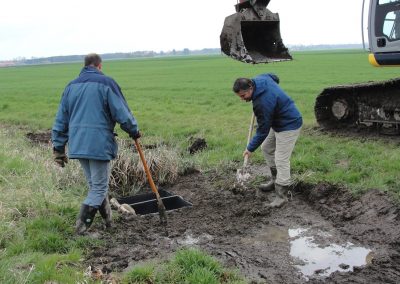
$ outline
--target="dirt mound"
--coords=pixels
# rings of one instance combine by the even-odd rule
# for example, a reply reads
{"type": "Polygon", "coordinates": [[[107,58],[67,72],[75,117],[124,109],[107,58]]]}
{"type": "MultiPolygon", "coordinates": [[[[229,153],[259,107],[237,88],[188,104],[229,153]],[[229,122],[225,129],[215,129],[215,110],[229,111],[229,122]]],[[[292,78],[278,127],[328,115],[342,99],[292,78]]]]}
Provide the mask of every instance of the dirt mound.
{"type": "Polygon", "coordinates": [[[190,141],[191,145],[188,148],[189,153],[193,155],[194,154],[203,150],[208,147],[205,139],[201,138],[191,138],[190,141]]]}
{"type": "MultiPolygon", "coordinates": [[[[243,275],[253,283],[400,283],[400,227],[399,206],[393,203],[388,196],[376,190],[372,190],[360,197],[354,197],[344,189],[322,184],[316,186],[300,185],[292,192],[292,200],[282,208],[272,210],[266,209],[265,204],[273,198],[273,194],[258,193],[253,187],[237,194],[213,185],[223,183],[224,180],[216,182],[214,177],[198,173],[178,178],[178,183],[164,189],[182,197],[193,204],[193,208],[184,208],[168,212],[168,237],[159,223],[159,216],[155,214],[142,216],[130,221],[120,218],[116,219],[116,226],[111,233],[99,231],[98,237],[104,241],[106,246],[95,248],[87,260],[87,264],[99,268],[105,273],[128,270],[137,263],[154,259],[164,259],[181,247],[194,246],[206,251],[228,266],[238,268],[243,275]],[[318,256],[328,251],[330,256],[342,256],[338,263],[312,260],[313,256],[318,256]],[[312,255],[313,249],[319,249],[318,253],[312,255]],[[361,262],[356,262],[355,258],[360,258],[361,262]]],[[[101,225],[97,223],[92,230],[97,231],[101,225]]]]}
{"type": "Polygon", "coordinates": [[[49,131],[47,132],[30,132],[26,134],[26,136],[32,143],[39,144],[50,144],[51,142],[51,132],[49,131]]]}

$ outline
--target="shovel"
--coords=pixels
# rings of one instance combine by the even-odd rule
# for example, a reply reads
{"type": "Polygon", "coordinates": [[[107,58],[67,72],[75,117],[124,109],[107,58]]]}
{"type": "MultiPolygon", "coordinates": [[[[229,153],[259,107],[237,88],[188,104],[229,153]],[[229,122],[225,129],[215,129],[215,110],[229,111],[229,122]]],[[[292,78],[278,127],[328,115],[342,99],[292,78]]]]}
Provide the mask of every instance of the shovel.
{"type": "Polygon", "coordinates": [[[160,217],[161,224],[165,226],[165,228],[167,224],[166,209],[162,201],[158,191],[154,183],[153,179],[146,161],[143,152],[139,143],[138,139],[134,139],[135,145],[139,154],[141,160],[148,180],[151,188],[153,192],[156,196],[158,208],[158,210],[160,217]]]}
{"type": "MultiPolygon", "coordinates": [[[[237,170],[237,176],[236,174],[237,182],[243,186],[246,181],[250,178],[250,174],[248,168],[248,155],[245,155],[244,160],[243,166],[242,168],[237,170]]],[[[247,143],[246,146],[250,143],[250,141],[252,134],[254,126],[255,118],[254,112],[253,111],[249,128],[247,143]]]]}

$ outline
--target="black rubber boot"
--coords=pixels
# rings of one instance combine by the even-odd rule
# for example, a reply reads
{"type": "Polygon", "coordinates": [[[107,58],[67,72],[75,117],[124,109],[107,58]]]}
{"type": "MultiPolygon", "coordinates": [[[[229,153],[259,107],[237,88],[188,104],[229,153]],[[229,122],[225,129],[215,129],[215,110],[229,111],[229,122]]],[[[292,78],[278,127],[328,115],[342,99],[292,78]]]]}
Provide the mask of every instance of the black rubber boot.
{"type": "Polygon", "coordinates": [[[271,180],[267,183],[260,184],[259,189],[264,192],[269,192],[274,190],[275,188],[275,182],[277,175],[277,171],[276,167],[270,167],[271,173],[271,180]]]}
{"type": "Polygon", "coordinates": [[[76,222],[76,233],[81,235],[85,233],[90,227],[98,210],[98,209],[85,204],[82,204],[80,212],[78,218],[76,222]]]}
{"type": "Polygon", "coordinates": [[[275,194],[276,194],[275,198],[271,203],[267,205],[267,207],[274,208],[278,208],[282,206],[288,202],[287,193],[288,195],[289,188],[288,186],[284,186],[277,184],[275,184],[275,194]]]}
{"type": "Polygon", "coordinates": [[[105,198],[99,208],[99,211],[104,221],[106,228],[111,228],[112,226],[112,212],[109,200],[108,193],[105,198]]]}

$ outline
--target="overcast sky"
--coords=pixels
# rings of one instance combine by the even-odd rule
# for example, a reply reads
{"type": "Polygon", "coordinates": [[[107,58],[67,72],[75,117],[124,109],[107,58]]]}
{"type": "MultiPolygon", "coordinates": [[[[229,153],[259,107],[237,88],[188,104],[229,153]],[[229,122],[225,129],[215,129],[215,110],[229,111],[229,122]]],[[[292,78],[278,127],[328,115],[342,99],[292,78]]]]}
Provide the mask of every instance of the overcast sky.
{"type": "MultiPolygon", "coordinates": [[[[143,50],[166,51],[170,50],[213,48],[219,48],[219,37],[225,17],[235,12],[234,7],[238,0],[202,0],[198,1],[182,0],[72,0],[4,0],[1,6],[0,25],[0,61],[20,57],[42,57],[62,55],[83,54],[91,52],[103,53],[139,51],[143,50]]],[[[285,44],[334,44],[361,43],[361,12],[362,0],[271,0],[268,8],[273,12],[279,13],[281,22],[281,34],[285,44]]]]}

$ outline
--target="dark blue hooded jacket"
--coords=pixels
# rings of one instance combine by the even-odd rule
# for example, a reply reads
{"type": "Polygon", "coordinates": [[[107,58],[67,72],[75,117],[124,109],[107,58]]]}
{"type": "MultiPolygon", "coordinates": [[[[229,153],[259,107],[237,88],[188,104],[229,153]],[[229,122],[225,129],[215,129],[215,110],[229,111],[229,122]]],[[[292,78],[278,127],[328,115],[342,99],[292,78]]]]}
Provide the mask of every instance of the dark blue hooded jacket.
{"type": "Polygon", "coordinates": [[[83,68],[78,78],[70,82],[66,87],[63,93],[59,107],[52,130],[52,142],[55,149],[59,151],[63,150],[68,141],[68,155],[70,159],[79,158],[99,160],[111,160],[116,157],[118,148],[114,135],[114,128],[117,121],[123,130],[132,136],[136,134],[138,130],[137,123],[129,108],[118,84],[111,78],[105,75],[95,67],[88,66],[83,68]]]}
{"type": "Polygon", "coordinates": [[[261,145],[268,135],[271,127],[275,132],[279,132],[299,129],[302,125],[302,117],[294,102],[278,85],[279,79],[275,74],[262,74],[252,79],[254,86],[252,97],[253,109],[258,124],[256,133],[250,142],[247,147],[248,151],[253,152],[261,145]]]}

